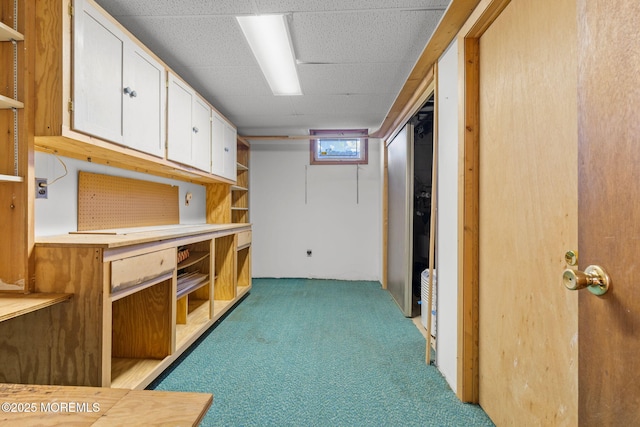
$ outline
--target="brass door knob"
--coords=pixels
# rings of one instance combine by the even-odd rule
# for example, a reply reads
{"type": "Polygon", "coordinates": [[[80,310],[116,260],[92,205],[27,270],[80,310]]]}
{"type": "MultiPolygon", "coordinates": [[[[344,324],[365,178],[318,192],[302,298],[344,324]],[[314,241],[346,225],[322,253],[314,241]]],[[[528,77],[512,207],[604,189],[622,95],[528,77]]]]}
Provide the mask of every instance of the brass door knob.
{"type": "Polygon", "coordinates": [[[599,296],[604,295],[609,289],[611,282],[609,275],[604,270],[602,267],[595,265],[591,265],[586,268],[584,272],[576,270],[568,269],[564,270],[562,278],[565,287],[570,290],[578,290],[586,288],[592,293],[599,296]]]}

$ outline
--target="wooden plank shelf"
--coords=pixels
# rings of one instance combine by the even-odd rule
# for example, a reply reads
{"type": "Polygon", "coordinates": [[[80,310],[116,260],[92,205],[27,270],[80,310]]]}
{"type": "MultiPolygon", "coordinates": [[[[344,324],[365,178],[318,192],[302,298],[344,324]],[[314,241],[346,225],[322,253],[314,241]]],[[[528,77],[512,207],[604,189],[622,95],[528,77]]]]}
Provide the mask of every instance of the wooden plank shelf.
{"type": "Polygon", "coordinates": [[[24,180],[23,178],[19,176],[9,175],[4,175],[0,174],[0,182],[23,182],[24,180]]]}
{"type": "Polygon", "coordinates": [[[9,109],[13,108],[22,109],[25,105],[21,102],[5,96],[1,95],[0,96],[0,109],[9,109]]]}
{"type": "Polygon", "coordinates": [[[39,293],[22,294],[16,293],[0,293],[0,322],[8,320],[29,313],[60,303],[69,300],[73,294],[39,293]]]}
{"type": "Polygon", "coordinates": [[[242,171],[249,170],[248,167],[240,163],[237,163],[237,170],[242,171]]]}
{"type": "Polygon", "coordinates": [[[231,210],[234,211],[248,211],[248,208],[240,207],[232,207],[231,210]]]}
{"type": "Polygon", "coordinates": [[[176,295],[178,299],[202,287],[207,285],[209,283],[208,278],[210,277],[206,274],[200,273],[195,273],[191,275],[182,279],[178,278],[177,291],[176,295]]]}
{"type": "Polygon", "coordinates": [[[248,188],[243,187],[235,185],[232,185],[231,188],[232,191],[248,191],[248,188]]]}
{"type": "Polygon", "coordinates": [[[4,23],[0,22],[0,41],[9,41],[13,40],[20,41],[24,40],[24,36],[19,32],[10,27],[4,23]]]}
{"type": "Polygon", "coordinates": [[[179,270],[188,267],[197,263],[209,256],[209,252],[190,252],[189,257],[183,261],[179,263],[178,262],[177,269],[179,270]]]}

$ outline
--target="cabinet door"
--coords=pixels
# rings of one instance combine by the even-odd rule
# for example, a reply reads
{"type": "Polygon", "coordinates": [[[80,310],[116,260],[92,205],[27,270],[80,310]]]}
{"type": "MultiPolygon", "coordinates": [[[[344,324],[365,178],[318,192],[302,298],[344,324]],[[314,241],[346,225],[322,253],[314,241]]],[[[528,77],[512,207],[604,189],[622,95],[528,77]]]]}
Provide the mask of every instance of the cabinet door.
{"type": "Polygon", "coordinates": [[[235,182],[237,179],[237,132],[236,128],[225,122],[224,135],[223,162],[223,177],[227,178],[235,182]]]}
{"type": "Polygon", "coordinates": [[[211,173],[218,176],[224,176],[224,148],[225,122],[214,110],[212,114],[211,131],[211,158],[212,164],[211,169],[211,173]]]}
{"type": "Polygon", "coordinates": [[[83,0],[75,0],[74,34],[73,87],[73,109],[72,126],[75,130],[121,144],[124,143],[122,94],[123,86],[122,77],[124,48],[126,41],[126,36],[89,3],[83,0]]]}
{"type": "Polygon", "coordinates": [[[168,111],[167,158],[180,163],[190,164],[192,158],[191,145],[191,139],[193,131],[192,126],[192,109],[193,99],[195,95],[191,88],[172,74],[169,74],[169,81],[167,105],[168,111]]]}
{"type": "Polygon", "coordinates": [[[127,91],[123,91],[124,127],[124,143],[130,147],[153,155],[164,156],[166,95],[165,84],[165,70],[163,66],[138,46],[132,43],[126,51],[123,83],[127,91]]]}
{"type": "Polygon", "coordinates": [[[192,156],[191,165],[207,172],[211,171],[211,109],[209,105],[199,97],[195,95],[192,107],[192,156]]]}

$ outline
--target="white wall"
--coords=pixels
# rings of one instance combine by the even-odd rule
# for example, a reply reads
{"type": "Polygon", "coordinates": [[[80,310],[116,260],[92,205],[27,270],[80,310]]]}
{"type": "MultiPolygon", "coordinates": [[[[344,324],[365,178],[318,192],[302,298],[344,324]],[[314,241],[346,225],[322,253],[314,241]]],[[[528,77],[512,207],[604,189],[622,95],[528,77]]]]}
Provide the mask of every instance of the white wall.
{"type": "Polygon", "coordinates": [[[354,280],[380,280],[381,260],[381,207],[380,140],[369,140],[369,156],[367,165],[309,165],[309,141],[282,141],[252,142],[250,154],[250,219],[253,224],[252,253],[252,276],[257,277],[297,277],[354,280]],[[306,249],[312,249],[312,256],[307,258],[306,249]]]}
{"type": "MultiPolygon", "coordinates": [[[[51,185],[48,190],[48,199],[35,199],[35,235],[40,236],[64,234],[77,230],[77,207],[78,171],[84,171],[138,179],[179,186],[180,223],[185,224],[206,223],[206,192],[203,186],[120,169],[63,157],[59,157],[66,166],[68,171],[67,175],[51,185]],[[191,192],[193,196],[189,206],[185,206],[184,200],[186,192],[191,192]]],[[[37,178],[47,178],[49,183],[65,173],[64,168],[55,156],[39,152],[35,152],[35,174],[37,178]]]]}
{"type": "Polygon", "coordinates": [[[450,386],[455,392],[457,385],[457,332],[458,264],[458,111],[458,50],[457,43],[455,40],[440,59],[438,66],[438,122],[437,231],[437,319],[437,365],[450,386]]]}

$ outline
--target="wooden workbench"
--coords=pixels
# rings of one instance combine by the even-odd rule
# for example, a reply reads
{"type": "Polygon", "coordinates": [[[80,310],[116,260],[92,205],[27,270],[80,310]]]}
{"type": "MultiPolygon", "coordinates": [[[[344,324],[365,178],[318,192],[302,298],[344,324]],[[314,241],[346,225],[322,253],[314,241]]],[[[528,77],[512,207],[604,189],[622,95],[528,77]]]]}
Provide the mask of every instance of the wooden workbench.
{"type": "Polygon", "coordinates": [[[213,395],[205,393],[156,391],[150,390],[134,390],[88,387],[6,384],[0,384],[0,424],[27,426],[54,426],[63,425],[86,426],[146,426],[159,425],[182,426],[195,426],[199,424],[213,402],[213,395]]]}

